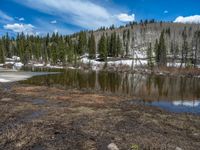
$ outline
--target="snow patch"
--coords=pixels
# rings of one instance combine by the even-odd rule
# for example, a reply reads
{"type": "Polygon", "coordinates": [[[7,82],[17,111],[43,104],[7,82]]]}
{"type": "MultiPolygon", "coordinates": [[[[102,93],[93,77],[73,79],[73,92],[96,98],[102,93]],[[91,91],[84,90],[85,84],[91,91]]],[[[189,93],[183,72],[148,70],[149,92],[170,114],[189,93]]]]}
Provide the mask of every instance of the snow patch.
{"type": "MultiPolygon", "coordinates": [[[[126,66],[131,67],[147,65],[147,60],[142,60],[132,59],[129,59],[125,60],[121,60],[111,61],[107,61],[107,66],[113,66],[117,67],[122,66],[126,66]]],[[[81,61],[83,64],[87,64],[91,66],[93,70],[97,70],[102,69],[102,68],[105,64],[105,62],[102,62],[86,58],[82,58],[81,61]]]]}
{"type": "Polygon", "coordinates": [[[9,82],[11,81],[6,79],[0,78],[0,82],[5,83],[9,82]]]}
{"type": "Polygon", "coordinates": [[[47,63],[46,67],[51,68],[59,69],[63,69],[63,66],[55,66],[48,64],[47,63]]]}
{"type": "MultiPolygon", "coordinates": [[[[42,67],[46,65],[42,63],[32,64],[34,67],[42,67]]],[[[30,63],[31,64],[31,63],[30,63]]]]}

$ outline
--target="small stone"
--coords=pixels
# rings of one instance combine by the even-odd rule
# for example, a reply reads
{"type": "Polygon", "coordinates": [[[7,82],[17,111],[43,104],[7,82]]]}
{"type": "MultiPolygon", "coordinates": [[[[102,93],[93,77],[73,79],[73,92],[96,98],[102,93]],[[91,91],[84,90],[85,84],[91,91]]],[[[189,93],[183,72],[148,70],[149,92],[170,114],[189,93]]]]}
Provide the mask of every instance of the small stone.
{"type": "Polygon", "coordinates": [[[119,150],[119,149],[115,143],[111,143],[107,146],[108,150],[119,150]]]}
{"type": "Polygon", "coordinates": [[[182,148],[178,147],[177,146],[175,150],[182,150],[182,148]]]}
{"type": "Polygon", "coordinates": [[[199,136],[199,134],[197,133],[192,134],[195,136],[199,136]]]}
{"type": "Polygon", "coordinates": [[[2,98],[1,101],[6,102],[12,101],[14,99],[10,98],[2,98]]]}

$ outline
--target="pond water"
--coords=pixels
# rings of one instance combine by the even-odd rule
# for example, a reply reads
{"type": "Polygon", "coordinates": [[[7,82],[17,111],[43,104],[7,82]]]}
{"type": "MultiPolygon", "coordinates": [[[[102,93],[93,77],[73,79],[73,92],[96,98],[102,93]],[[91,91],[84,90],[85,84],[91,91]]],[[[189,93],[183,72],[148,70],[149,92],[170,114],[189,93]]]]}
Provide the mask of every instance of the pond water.
{"type": "Polygon", "coordinates": [[[35,69],[31,71],[49,71],[62,72],[59,74],[52,74],[40,76],[36,76],[22,82],[24,83],[38,85],[55,86],[60,86],[68,88],[73,88],[89,90],[101,91],[107,93],[112,93],[117,95],[121,95],[128,96],[133,99],[139,99],[142,104],[154,106],[159,107],[165,109],[169,111],[177,112],[181,112],[196,113],[200,114],[200,79],[196,78],[176,77],[169,77],[153,75],[132,74],[128,73],[107,72],[103,71],[87,71],[72,69],[63,70],[59,69],[35,69]]]}

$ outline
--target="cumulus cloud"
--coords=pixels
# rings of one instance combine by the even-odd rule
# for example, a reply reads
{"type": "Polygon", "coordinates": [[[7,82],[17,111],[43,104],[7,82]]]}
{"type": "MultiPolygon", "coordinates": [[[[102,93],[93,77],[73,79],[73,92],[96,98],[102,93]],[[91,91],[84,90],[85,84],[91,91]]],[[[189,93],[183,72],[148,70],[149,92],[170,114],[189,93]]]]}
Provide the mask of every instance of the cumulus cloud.
{"type": "Polygon", "coordinates": [[[14,19],[10,16],[8,15],[4,12],[0,10],[0,21],[3,22],[13,21],[14,19]]]}
{"type": "Polygon", "coordinates": [[[135,21],[135,14],[129,15],[125,13],[121,13],[123,14],[119,14],[117,17],[120,21],[124,22],[128,22],[135,21]]]}
{"type": "Polygon", "coordinates": [[[177,23],[200,23],[200,15],[195,15],[193,16],[189,16],[185,17],[181,16],[177,17],[174,22],[177,23]]]}
{"type": "Polygon", "coordinates": [[[53,20],[49,23],[54,24],[58,23],[57,22],[56,20],[53,20]]]}
{"type": "Polygon", "coordinates": [[[22,32],[26,34],[30,34],[28,35],[33,34],[34,34],[34,29],[35,27],[33,25],[29,24],[21,24],[15,23],[13,24],[7,24],[3,26],[4,28],[4,29],[13,31],[14,32],[18,33],[22,32]]]}
{"type": "MultiPolygon", "coordinates": [[[[74,25],[79,26],[85,28],[93,29],[96,28],[103,26],[109,26],[113,24],[118,24],[119,20],[117,19],[116,14],[119,14],[118,10],[109,9],[102,6],[96,3],[92,0],[41,0],[26,0],[20,1],[16,0],[16,2],[17,2],[31,8],[50,15],[58,17],[64,21],[62,22],[70,23],[74,25]]],[[[131,18],[127,18],[132,21],[133,16],[129,17],[131,18]]],[[[122,21],[124,20],[126,19],[122,19],[122,21]]]]}

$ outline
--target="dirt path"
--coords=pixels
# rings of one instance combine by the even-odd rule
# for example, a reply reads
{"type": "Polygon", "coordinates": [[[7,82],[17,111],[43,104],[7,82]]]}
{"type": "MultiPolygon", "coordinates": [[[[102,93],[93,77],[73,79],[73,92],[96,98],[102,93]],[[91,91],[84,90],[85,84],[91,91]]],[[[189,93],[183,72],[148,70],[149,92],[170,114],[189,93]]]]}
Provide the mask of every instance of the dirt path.
{"type": "Polygon", "coordinates": [[[200,117],[191,115],[169,113],[156,108],[144,106],[134,104],[130,104],[128,100],[123,97],[117,97],[110,95],[74,90],[67,90],[51,87],[34,86],[17,84],[12,84],[11,86],[3,86],[0,91],[0,149],[6,149],[25,150],[29,149],[34,150],[41,150],[45,149],[50,150],[67,150],[106,150],[108,145],[111,143],[115,143],[120,150],[143,150],[159,149],[174,150],[180,148],[184,150],[197,150],[200,146],[200,117]]]}

